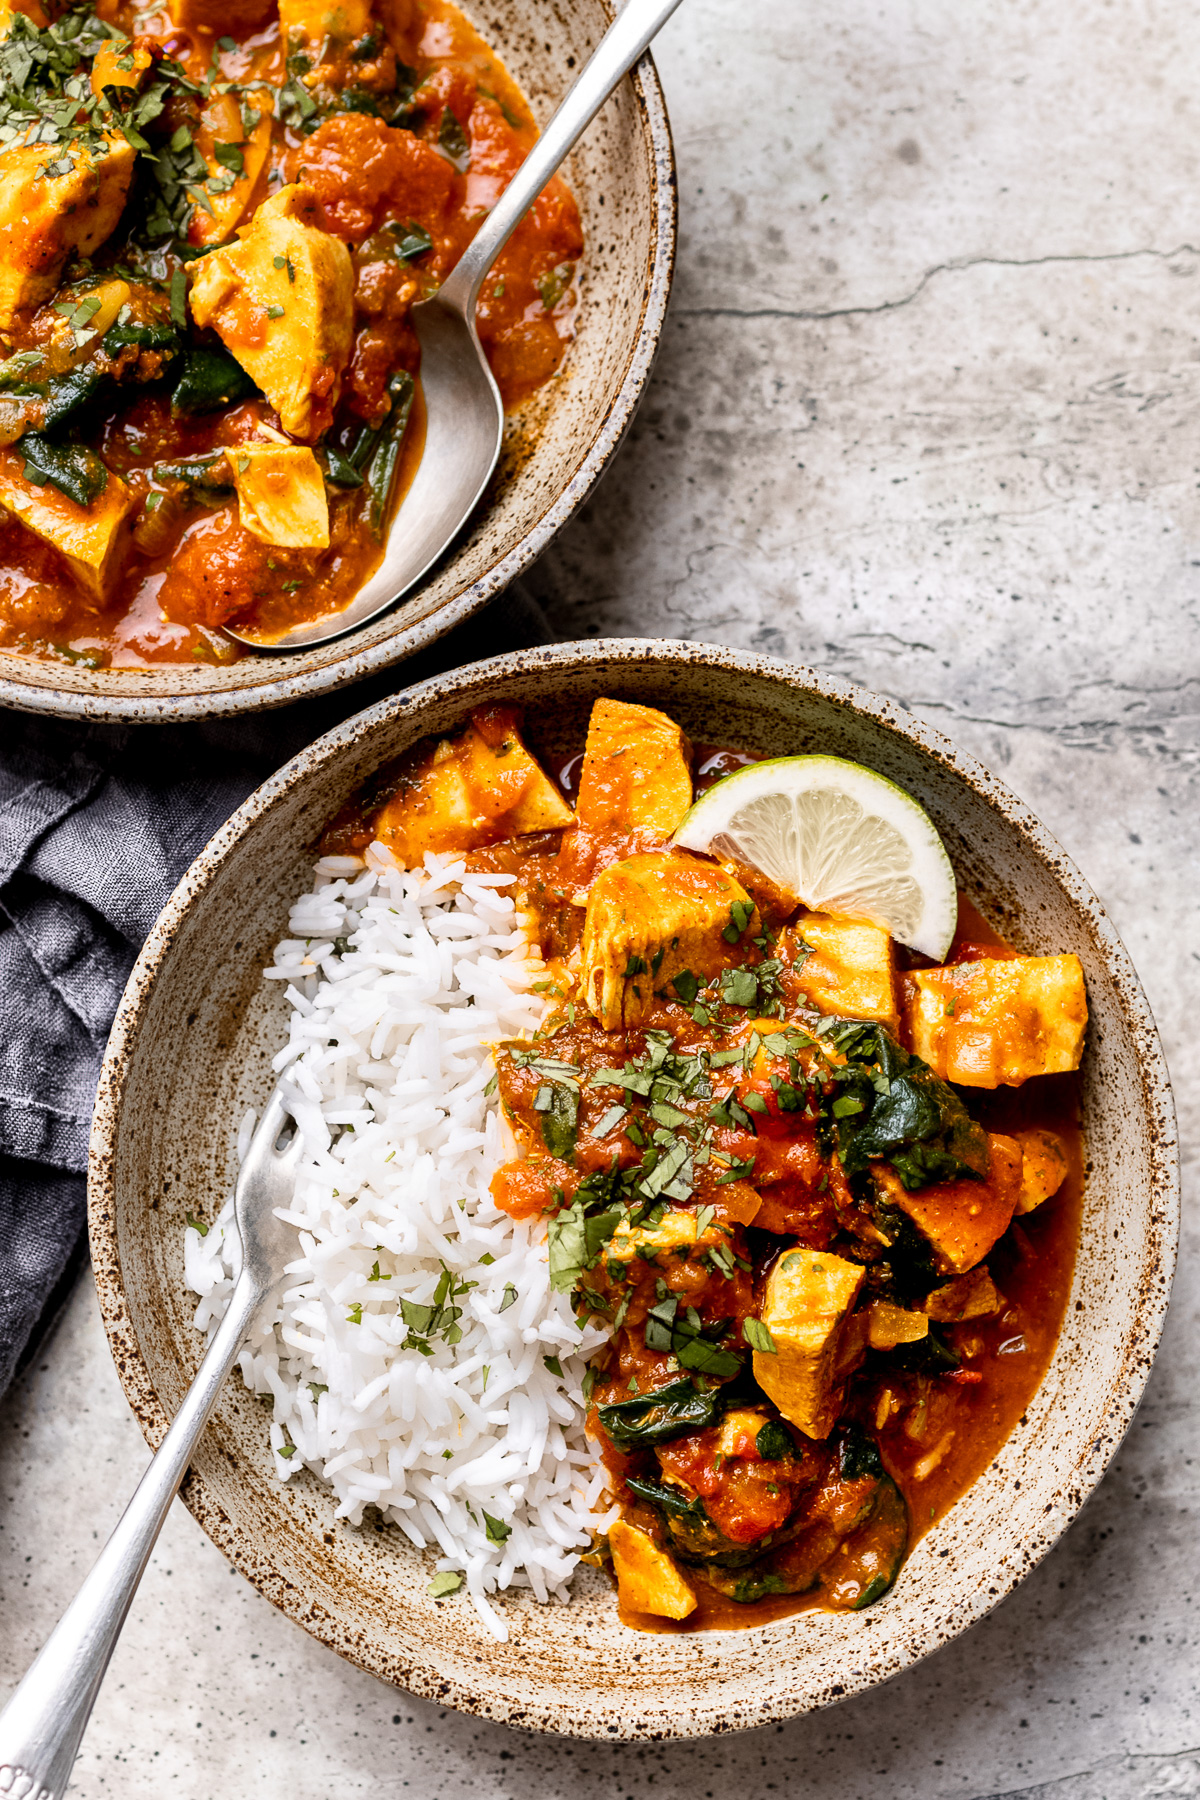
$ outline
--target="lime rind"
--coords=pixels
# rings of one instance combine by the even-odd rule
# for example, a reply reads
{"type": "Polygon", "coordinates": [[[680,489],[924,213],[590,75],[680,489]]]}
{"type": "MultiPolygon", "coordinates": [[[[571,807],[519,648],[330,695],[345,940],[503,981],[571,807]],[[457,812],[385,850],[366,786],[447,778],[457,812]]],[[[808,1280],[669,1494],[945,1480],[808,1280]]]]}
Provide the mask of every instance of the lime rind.
{"type": "Polygon", "coordinates": [[[883,926],[900,942],[940,962],[950,947],[957,921],[957,891],[954,873],[942,841],[925,810],[899,785],[858,763],[827,755],[766,760],[731,773],[696,801],[673,838],[678,846],[750,863],[812,910],[849,914],[883,926]]]}

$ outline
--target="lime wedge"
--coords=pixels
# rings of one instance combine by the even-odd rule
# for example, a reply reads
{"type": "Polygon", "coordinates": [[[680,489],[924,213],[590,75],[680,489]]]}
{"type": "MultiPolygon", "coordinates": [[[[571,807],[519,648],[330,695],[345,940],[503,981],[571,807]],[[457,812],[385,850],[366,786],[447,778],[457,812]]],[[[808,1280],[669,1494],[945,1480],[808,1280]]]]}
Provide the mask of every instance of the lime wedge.
{"type": "Polygon", "coordinates": [[[884,927],[900,942],[940,962],[950,947],[958,916],[955,874],[940,838],[924,809],[902,788],[868,768],[845,759],[815,755],[770,760],[745,767],[723,778],[696,801],[672,840],[683,848],[734,858],[757,868],[810,909],[860,917],[884,927]]]}

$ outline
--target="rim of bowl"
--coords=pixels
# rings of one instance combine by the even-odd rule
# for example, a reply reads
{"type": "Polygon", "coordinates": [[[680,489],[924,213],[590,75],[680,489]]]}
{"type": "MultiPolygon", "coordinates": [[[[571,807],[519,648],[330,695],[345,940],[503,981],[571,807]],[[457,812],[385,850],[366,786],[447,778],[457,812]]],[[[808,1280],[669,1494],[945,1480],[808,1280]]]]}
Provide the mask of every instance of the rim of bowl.
{"type": "MultiPolygon", "coordinates": [[[[674,273],[678,227],[678,199],[674,144],[664,95],[651,52],[647,51],[627,76],[636,98],[650,164],[652,223],[650,255],[637,330],[621,382],[588,452],[563,489],[509,552],[471,584],[423,618],[372,645],[355,650],[353,632],[344,641],[350,652],[325,666],[291,675],[283,673],[240,687],[174,695],[146,695],[135,692],[136,671],[129,673],[130,691],[107,693],[42,686],[13,673],[0,674],[0,706],[51,716],[101,723],[179,723],[267,710],[341,688],[409,658],[482,610],[532,565],[587,498],[619,446],[636,413],[659,348],[674,273]]],[[[249,654],[231,667],[275,666],[292,657],[249,654]]],[[[615,16],[614,0],[600,0],[610,17],[615,16]]],[[[22,657],[2,652],[8,663],[21,664],[22,657]]]]}
{"type": "MultiPolygon", "coordinates": [[[[922,1661],[987,1615],[1025,1579],[1074,1521],[1113,1459],[1136,1413],[1160,1344],[1176,1263],[1180,1225],[1180,1178],[1176,1119],[1169,1072],[1154,1018],[1132,961],[1100,901],[1055,838],[1023,802],[971,755],[889,698],[803,665],[721,646],[682,640],[613,638],[576,641],[506,653],[424,681],[367,708],[300,751],[241,805],[186,872],[151,930],[127,984],[113,1024],[100,1077],[89,1153],[88,1210],[91,1252],[102,1317],[121,1383],[145,1437],[156,1448],[169,1424],[141,1351],[121,1279],[112,1178],[116,1122],[142,1008],[186,914],[238,847],[247,829],[309,776],[347,754],[385,718],[461,696],[465,705],[478,683],[546,668],[655,662],[737,671],[817,694],[885,726],[959,777],[1016,828],[1090,926],[1134,1036],[1155,1156],[1150,1180],[1163,1253],[1153,1276],[1143,1282],[1137,1325],[1139,1356],[1127,1358],[1119,1403],[1073,1470],[1071,1486],[1021,1546],[1020,1567],[1014,1558],[944,1636],[883,1666],[846,1669],[835,1691],[815,1694],[803,1704],[776,1691],[764,1692],[763,1705],[697,1731],[654,1729],[654,1739],[717,1735],[777,1723],[867,1691],[922,1661]]],[[[370,1656],[356,1635],[330,1620],[321,1629],[282,1580],[265,1584],[262,1564],[193,1469],[180,1492],[186,1506],[229,1561],[289,1617],[348,1660],[389,1683],[469,1714],[555,1734],[615,1740],[643,1737],[635,1725],[607,1724],[593,1733],[561,1722],[552,1693],[541,1703],[523,1702],[518,1722],[507,1707],[435,1670],[409,1667],[402,1685],[370,1656]]]]}

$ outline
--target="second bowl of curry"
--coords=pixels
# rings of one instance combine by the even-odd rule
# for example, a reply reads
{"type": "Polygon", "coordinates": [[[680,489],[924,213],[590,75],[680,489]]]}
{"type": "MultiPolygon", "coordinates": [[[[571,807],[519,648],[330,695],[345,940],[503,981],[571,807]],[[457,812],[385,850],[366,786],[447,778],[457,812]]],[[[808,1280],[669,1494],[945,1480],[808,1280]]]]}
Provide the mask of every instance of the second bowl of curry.
{"type": "Polygon", "coordinates": [[[534,558],[587,494],[629,422],[654,354],[669,286],[674,226],[670,136],[650,61],[625,82],[517,229],[483,286],[476,323],[510,419],[500,465],[474,518],[441,563],[398,605],[340,639],[296,652],[272,651],[271,638],[312,620],[330,621],[365,586],[387,598],[388,534],[421,458],[425,423],[412,306],[444,280],[608,22],[605,0],[585,0],[565,21],[547,0],[525,0],[493,17],[470,17],[450,0],[358,0],[332,14],[298,0],[245,0],[235,9],[183,0],[158,13],[85,5],[50,23],[31,0],[0,52],[0,328],[7,349],[0,382],[0,701],[34,710],[147,720],[211,715],[271,705],[331,687],[403,658],[474,612],[534,558]],[[75,119],[63,123],[66,96],[80,101],[75,119]],[[248,651],[224,627],[264,644],[248,651]]]}

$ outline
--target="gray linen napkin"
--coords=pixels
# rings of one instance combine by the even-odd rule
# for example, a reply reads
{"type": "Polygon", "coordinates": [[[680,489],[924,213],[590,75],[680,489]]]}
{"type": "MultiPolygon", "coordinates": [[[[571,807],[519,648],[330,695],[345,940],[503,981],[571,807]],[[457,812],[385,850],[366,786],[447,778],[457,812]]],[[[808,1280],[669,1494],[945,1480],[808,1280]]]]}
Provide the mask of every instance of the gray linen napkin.
{"type": "Polygon", "coordinates": [[[138,950],[166,899],[192,860],[247,795],[309,741],[382,697],[435,673],[506,650],[549,641],[553,635],[535,601],[513,587],[482,615],[406,665],[331,696],[243,719],[186,726],[109,726],[63,723],[15,713],[0,714],[0,1395],[29,1356],[61,1305],[86,1254],[84,1224],[86,1148],[96,1080],[112,1017],[138,950]]]}

